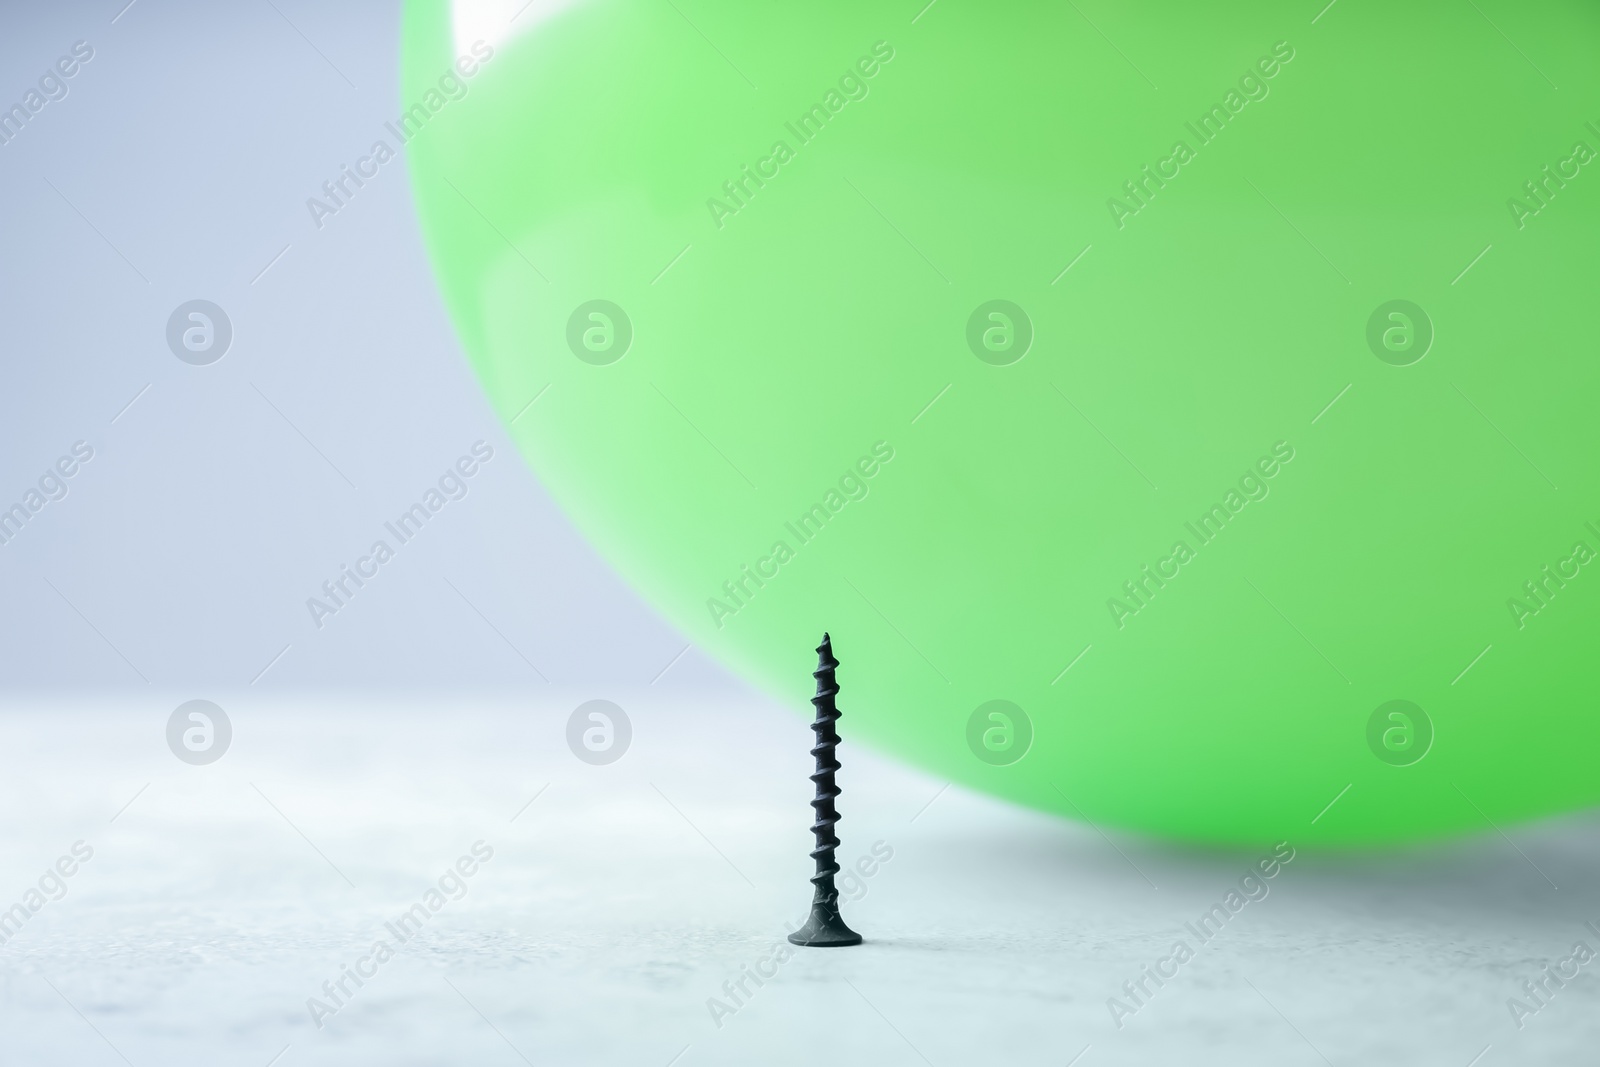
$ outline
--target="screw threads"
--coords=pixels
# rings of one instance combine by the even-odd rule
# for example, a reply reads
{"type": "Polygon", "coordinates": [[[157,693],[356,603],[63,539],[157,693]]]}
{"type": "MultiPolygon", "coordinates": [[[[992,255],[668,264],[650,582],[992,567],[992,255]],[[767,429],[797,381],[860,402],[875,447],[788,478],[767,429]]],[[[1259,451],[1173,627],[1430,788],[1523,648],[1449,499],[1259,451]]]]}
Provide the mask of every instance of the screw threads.
{"type": "Polygon", "coordinates": [[[832,653],[830,635],[824,634],[822,644],[818,647],[819,663],[812,676],[816,679],[816,694],[812,699],[816,714],[812,727],[816,738],[811,753],[815,760],[816,771],[809,777],[815,785],[815,796],[811,803],[816,815],[812,828],[816,845],[810,854],[816,863],[816,872],[811,879],[817,890],[817,899],[833,906],[837,896],[833,878],[840,868],[834,857],[839,841],[833,830],[839,818],[834,799],[842,792],[836,785],[835,773],[841,767],[834,755],[839,738],[835,725],[840,716],[835,698],[839,690],[834,673],[839,663],[832,653]]]}
{"type": "Polygon", "coordinates": [[[839,689],[835,675],[839,662],[833,655],[830,636],[826,633],[817,649],[818,665],[812,676],[816,679],[816,693],[812,700],[816,713],[812,727],[815,737],[811,753],[815,761],[815,769],[810,778],[815,787],[812,830],[815,842],[810,854],[815,862],[815,873],[810,880],[815,885],[810,917],[802,928],[789,936],[791,942],[801,945],[823,946],[859,944],[862,938],[844,924],[838,910],[838,893],[833,877],[841,869],[834,856],[839,841],[833,829],[840,819],[835,802],[841,791],[835,783],[835,772],[841,768],[835,754],[839,738],[835,725],[840,716],[835,699],[839,689]]]}

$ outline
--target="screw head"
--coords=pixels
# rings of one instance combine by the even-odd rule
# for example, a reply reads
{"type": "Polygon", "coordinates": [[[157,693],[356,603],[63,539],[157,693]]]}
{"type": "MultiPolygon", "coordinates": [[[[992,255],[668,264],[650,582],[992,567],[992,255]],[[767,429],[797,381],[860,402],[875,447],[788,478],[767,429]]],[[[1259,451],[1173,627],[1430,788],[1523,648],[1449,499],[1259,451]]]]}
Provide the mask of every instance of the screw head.
{"type": "Polygon", "coordinates": [[[793,944],[809,947],[842,947],[862,944],[863,938],[845,924],[836,909],[830,909],[824,904],[815,904],[805,925],[788,935],[788,940],[793,944]]]}

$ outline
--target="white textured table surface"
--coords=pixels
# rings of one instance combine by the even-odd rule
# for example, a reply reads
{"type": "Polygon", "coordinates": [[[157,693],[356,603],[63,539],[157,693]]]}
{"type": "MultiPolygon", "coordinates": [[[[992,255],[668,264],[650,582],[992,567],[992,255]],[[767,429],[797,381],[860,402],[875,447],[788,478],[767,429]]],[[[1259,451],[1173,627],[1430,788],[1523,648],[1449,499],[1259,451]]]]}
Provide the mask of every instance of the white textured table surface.
{"type": "Polygon", "coordinates": [[[0,763],[0,909],[16,904],[79,839],[94,853],[0,948],[0,1062],[23,1064],[475,1064],[977,1064],[1288,1063],[1447,1065],[1574,1062],[1593,1057],[1600,986],[1587,967],[1517,1029],[1506,1001],[1579,940],[1600,949],[1584,920],[1600,921],[1600,823],[1588,816],[1404,853],[1338,858],[1300,853],[1207,944],[1184,929],[1227,895],[1258,853],[1219,854],[1113,835],[1002,805],[844,745],[841,860],[893,849],[845,915],[869,940],[860,949],[799,951],[780,965],[767,962],[808,899],[809,733],[803,720],[766,704],[695,709],[645,693],[618,696],[636,731],[629,753],[609,767],[582,764],[564,744],[566,716],[590,692],[460,704],[444,698],[389,707],[324,699],[224,701],[236,732],[229,752],[210,767],[184,766],[167,751],[161,730],[180,697],[118,707],[10,705],[0,763]],[[479,840],[494,853],[405,945],[386,929],[479,840]],[[1182,938],[1197,952],[1118,1029],[1106,1004],[1182,938]],[[318,1029],[306,1004],[382,939],[397,949],[318,1029]],[[778,973],[735,1002],[722,987],[758,965],[778,973]],[[736,1010],[714,1021],[711,997],[736,1010]]]}

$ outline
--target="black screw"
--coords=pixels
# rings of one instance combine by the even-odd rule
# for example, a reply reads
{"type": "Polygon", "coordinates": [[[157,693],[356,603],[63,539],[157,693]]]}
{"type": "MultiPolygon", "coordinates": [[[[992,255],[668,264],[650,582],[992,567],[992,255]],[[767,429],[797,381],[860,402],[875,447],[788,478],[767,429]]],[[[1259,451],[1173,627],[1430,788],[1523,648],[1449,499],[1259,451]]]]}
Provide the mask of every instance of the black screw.
{"type": "Polygon", "coordinates": [[[810,880],[815,887],[810,916],[803,926],[787,937],[795,945],[818,947],[850,946],[862,943],[862,937],[847,926],[839,914],[834,876],[840,869],[834,854],[839,841],[833,830],[840,817],[836,811],[835,798],[841,793],[833,776],[840,766],[835,757],[835,748],[839,740],[835,725],[840,715],[835,702],[838,686],[835,679],[835,669],[839,664],[832,654],[830,637],[826,632],[818,649],[818,667],[813,673],[817,681],[816,694],[811,700],[817,712],[812,726],[816,741],[810,753],[815,757],[815,771],[810,777],[815,784],[815,796],[811,803],[816,813],[812,829],[815,836],[815,846],[811,853],[816,865],[816,872],[810,880]]]}

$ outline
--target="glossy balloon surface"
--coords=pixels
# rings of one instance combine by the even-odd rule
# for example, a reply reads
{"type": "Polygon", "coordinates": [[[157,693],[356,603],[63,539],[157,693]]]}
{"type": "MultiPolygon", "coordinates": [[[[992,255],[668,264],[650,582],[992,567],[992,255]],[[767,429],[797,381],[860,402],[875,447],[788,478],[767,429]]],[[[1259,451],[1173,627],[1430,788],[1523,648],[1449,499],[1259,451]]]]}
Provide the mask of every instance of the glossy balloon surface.
{"type": "Polygon", "coordinates": [[[423,230],[464,349],[534,471],[615,567],[698,644],[808,715],[813,648],[827,629],[840,659],[842,732],[952,780],[1074,818],[1186,840],[1362,844],[1473,831],[1594,803],[1600,724],[1595,294],[1600,267],[1600,10],[1584,5],[1298,5],[845,3],[617,2],[533,6],[473,55],[470,19],[430,1],[408,4],[404,34],[407,153],[423,230]]]}

